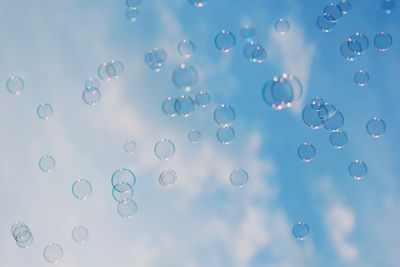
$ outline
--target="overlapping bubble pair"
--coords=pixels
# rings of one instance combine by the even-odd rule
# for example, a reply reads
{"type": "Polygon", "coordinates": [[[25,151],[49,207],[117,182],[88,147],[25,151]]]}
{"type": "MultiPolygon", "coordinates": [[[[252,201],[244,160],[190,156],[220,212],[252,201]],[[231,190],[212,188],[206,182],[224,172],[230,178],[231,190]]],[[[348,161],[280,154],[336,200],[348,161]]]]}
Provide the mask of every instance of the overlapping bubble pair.
{"type": "Polygon", "coordinates": [[[118,203],[117,208],[118,214],[122,217],[128,219],[132,218],[135,213],[136,213],[138,208],[136,203],[133,199],[134,191],[134,187],[136,183],[136,177],[134,173],[130,169],[126,168],[122,168],[116,170],[113,174],[111,179],[112,187],[112,196],[114,200],[118,203]]]}
{"type": "Polygon", "coordinates": [[[25,223],[21,222],[17,222],[12,225],[11,232],[15,240],[17,245],[22,248],[26,248],[32,245],[33,241],[33,237],[32,233],[30,229],[25,223]]]}
{"type": "Polygon", "coordinates": [[[260,63],[264,62],[267,56],[267,52],[261,44],[255,40],[256,33],[256,29],[252,26],[247,25],[243,27],[242,27],[240,31],[240,35],[246,42],[246,43],[243,49],[243,53],[246,59],[250,61],[252,63],[260,63]]]}
{"type": "Polygon", "coordinates": [[[323,14],[318,17],[316,21],[316,24],[319,29],[324,32],[329,32],[335,27],[336,23],[340,20],[342,16],[347,14],[351,9],[351,3],[346,0],[342,0],[337,3],[330,3],[324,7],[323,14]]]}
{"type": "Polygon", "coordinates": [[[213,116],[214,117],[214,121],[219,125],[219,127],[216,134],[217,140],[221,143],[226,145],[231,143],[235,138],[236,134],[235,130],[231,127],[232,124],[236,118],[236,113],[235,109],[231,106],[227,104],[220,104],[215,108],[213,116]]]}

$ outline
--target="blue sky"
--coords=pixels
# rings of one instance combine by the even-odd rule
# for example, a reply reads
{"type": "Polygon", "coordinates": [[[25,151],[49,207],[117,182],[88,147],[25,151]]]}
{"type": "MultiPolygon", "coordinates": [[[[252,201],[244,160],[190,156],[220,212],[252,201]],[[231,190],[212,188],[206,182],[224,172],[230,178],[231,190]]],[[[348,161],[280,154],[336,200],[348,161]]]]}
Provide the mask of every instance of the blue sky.
{"type": "Polygon", "coordinates": [[[43,247],[55,241],[64,247],[64,256],[58,267],[97,266],[251,266],[399,266],[400,258],[396,244],[400,243],[399,152],[400,139],[398,76],[400,49],[396,41],[400,39],[398,10],[387,16],[380,8],[380,1],[352,1],[352,11],[338,22],[332,32],[322,33],[314,23],[328,1],[208,1],[204,8],[194,8],[186,0],[142,1],[140,17],[135,24],[125,18],[125,1],[17,1],[5,0],[0,3],[0,31],[3,41],[0,45],[0,80],[4,81],[0,96],[0,119],[3,125],[0,140],[0,228],[3,234],[0,243],[0,266],[40,266],[47,264],[42,257],[43,247]],[[212,103],[206,109],[198,109],[187,118],[167,118],[161,111],[161,103],[167,97],[182,94],[173,85],[171,75],[176,66],[186,61],[198,69],[199,81],[192,94],[204,89],[212,96],[212,103]],[[345,115],[344,129],[349,135],[349,144],[340,151],[331,148],[328,131],[307,129],[301,118],[302,106],[318,95],[334,105],[345,115]],[[303,97],[292,110],[274,111],[261,100],[261,89],[265,81],[285,71],[300,78],[304,88],[303,97]],[[138,175],[134,198],[138,205],[138,212],[131,221],[119,218],[111,193],[110,177],[114,170],[123,167],[131,168],[138,175]],[[125,71],[121,78],[101,83],[101,102],[93,107],[83,103],[81,96],[85,80],[96,75],[97,66],[112,59],[123,61],[125,71]],[[214,108],[221,103],[228,103],[236,109],[237,117],[233,125],[237,135],[232,145],[222,145],[215,139],[216,125],[212,118],[214,108]],[[266,48],[268,56],[264,64],[251,64],[243,57],[242,50],[245,43],[239,36],[240,28],[248,23],[257,29],[256,39],[266,48]],[[343,61],[339,53],[340,43],[353,32],[361,32],[369,36],[370,48],[354,62],[343,61]],[[22,221],[31,227],[34,237],[33,246],[27,249],[18,248],[9,232],[12,223],[22,221]],[[144,54],[155,46],[167,50],[168,60],[159,74],[154,72],[144,63],[144,54]],[[232,30],[238,39],[232,53],[223,54],[214,47],[214,36],[222,29],[232,30]],[[176,153],[170,161],[162,162],[153,155],[153,145],[162,138],[169,138],[175,143],[176,153]],[[94,192],[86,201],[78,201],[71,195],[71,186],[79,177],[91,180],[94,192]],[[366,121],[375,116],[383,118],[388,128],[383,138],[373,139],[365,130],[366,121]],[[357,158],[368,164],[368,175],[357,183],[347,172],[348,164],[357,158]],[[306,141],[314,143],[318,156],[307,165],[297,158],[297,147],[306,141]],[[373,47],[373,37],[380,31],[389,32],[393,38],[393,47],[383,54],[373,47]],[[16,74],[24,78],[26,89],[19,97],[9,94],[5,88],[5,80],[16,74]],[[229,184],[229,173],[236,168],[247,169],[250,183],[240,190],[229,184]],[[291,234],[291,226],[301,218],[309,224],[312,233],[305,241],[298,241],[291,234]],[[192,59],[186,60],[177,54],[176,47],[181,39],[190,39],[197,47],[192,59]],[[158,175],[166,168],[174,169],[178,175],[177,183],[166,189],[158,184],[158,175]],[[78,224],[87,226],[90,233],[89,241],[80,245],[72,241],[71,231],[78,224]],[[40,157],[47,154],[53,155],[57,163],[55,171],[49,174],[41,172],[37,165],[40,157]],[[51,103],[55,114],[47,122],[36,118],[36,107],[43,102],[51,103]],[[354,83],[353,76],[362,67],[370,73],[370,82],[362,89],[354,83]],[[274,22],[283,16],[292,26],[286,36],[278,35],[273,28],[274,22]],[[191,128],[200,129],[203,137],[199,144],[190,144],[185,136],[191,128]],[[138,151],[133,155],[125,154],[122,147],[127,138],[137,141],[138,151]]]}

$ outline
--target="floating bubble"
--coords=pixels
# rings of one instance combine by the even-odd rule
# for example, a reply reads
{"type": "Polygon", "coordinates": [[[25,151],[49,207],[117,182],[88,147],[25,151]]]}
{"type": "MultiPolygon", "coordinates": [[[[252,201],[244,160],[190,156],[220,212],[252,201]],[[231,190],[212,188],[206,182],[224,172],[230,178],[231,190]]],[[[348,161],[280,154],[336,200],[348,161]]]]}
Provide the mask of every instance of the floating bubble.
{"type": "Polygon", "coordinates": [[[178,45],[177,50],[180,55],[186,58],[190,58],[193,54],[195,50],[195,46],[193,42],[185,39],[186,40],[182,40],[178,45]]]}
{"type": "Polygon", "coordinates": [[[381,3],[381,7],[383,11],[387,14],[391,14],[395,8],[396,6],[395,0],[383,0],[381,3]]]}
{"type": "Polygon", "coordinates": [[[318,114],[324,124],[326,122],[335,115],[337,111],[336,107],[332,104],[326,103],[325,101],[325,103],[318,112],[318,114]]]}
{"type": "Polygon", "coordinates": [[[125,168],[122,168],[115,171],[114,172],[111,179],[111,182],[114,189],[119,190],[116,187],[118,184],[124,182],[129,184],[133,187],[136,183],[136,177],[134,173],[129,169],[125,168]]]}
{"type": "Polygon", "coordinates": [[[339,6],[339,5],[333,3],[329,3],[324,9],[324,15],[329,21],[333,22],[337,22],[342,16],[342,10],[339,6]]]}
{"type": "Polygon", "coordinates": [[[267,53],[265,49],[258,43],[254,41],[249,41],[244,47],[243,53],[246,59],[247,58],[250,62],[255,63],[260,63],[264,62],[267,56],[267,53]]]}
{"type": "Polygon", "coordinates": [[[144,59],[146,60],[145,61],[150,68],[156,72],[159,72],[166,62],[167,60],[167,54],[165,50],[164,49],[160,49],[156,47],[146,53],[144,59]]]}
{"type": "Polygon", "coordinates": [[[177,113],[176,114],[175,106],[176,98],[168,97],[163,101],[162,106],[162,110],[164,114],[170,117],[175,117],[177,113]]]}
{"type": "Polygon", "coordinates": [[[227,53],[233,50],[233,49],[236,44],[236,38],[232,32],[225,30],[221,30],[215,37],[214,41],[216,48],[222,52],[227,53]]]}
{"type": "Polygon", "coordinates": [[[288,75],[287,73],[283,73],[281,77],[275,76],[274,75],[273,79],[264,84],[262,91],[262,96],[265,103],[269,106],[276,110],[280,110],[292,107],[294,102],[300,99],[302,92],[302,86],[300,81],[296,77],[292,75],[288,75]]]}
{"type": "Polygon", "coordinates": [[[325,15],[320,15],[317,19],[316,23],[318,28],[322,31],[325,32],[329,32],[334,28],[335,24],[335,22],[334,21],[330,21],[325,15]]]}
{"type": "Polygon", "coordinates": [[[369,74],[365,70],[361,69],[359,71],[355,73],[354,77],[354,81],[355,81],[357,85],[362,87],[366,85],[368,83],[369,79],[369,74]]]}
{"type": "Polygon", "coordinates": [[[348,138],[347,133],[341,130],[338,130],[336,131],[331,132],[329,139],[330,144],[334,147],[334,148],[339,149],[343,148],[347,143],[348,142],[348,138]]]}
{"type": "Polygon", "coordinates": [[[105,62],[101,64],[100,64],[97,70],[97,73],[100,79],[106,81],[110,81],[112,77],[108,74],[107,69],[107,65],[109,64],[105,62]]]}
{"type": "Polygon", "coordinates": [[[48,173],[52,172],[55,168],[56,163],[54,158],[53,157],[49,155],[44,155],[39,161],[39,165],[40,169],[44,172],[48,172],[48,173]]]}
{"type": "Polygon", "coordinates": [[[198,75],[196,69],[192,66],[188,64],[180,64],[174,71],[172,77],[173,82],[175,86],[179,89],[189,92],[193,86],[197,84],[198,80],[198,75]]]}
{"type": "Polygon", "coordinates": [[[84,179],[79,179],[75,181],[72,186],[72,193],[75,198],[80,200],[84,200],[88,198],[91,195],[92,191],[92,186],[90,182],[88,180],[84,179]]]}
{"type": "Polygon", "coordinates": [[[39,118],[42,119],[46,120],[50,118],[53,114],[53,109],[51,105],[47,103],[42,103],[37,107],[36,112],[39,118]]]}
{"type": "Polygon", "coordinates": [[[240,31],[240,37],[247,41],[251,41],[255,38],[256,34],[256,29],[252,26],[247,25],[243,27],[242,27],[240,31]]]}
{"type": "Polygon", "coordinates": [[[286,19],[282,18],[281,18],[277,20],[274,25],[275,31],[280,34],[284,35],[288,32],[290,28],[290,24],[289,23],[286,19]]]}
{"type": "MultiPolygon", "coordinates": [[[[347,40],[342,43],[340,47],[340,53],[342,57],[348,61],[354,61],[359,55],[359,54],[354,52],[350,50],[349,45],[349,41],[347,40]]],[[[358,50],[361,51],[361,45],[358,44],[359,46],[358,50]]]]}
{"type": "Polygon", "coordinates": [[[84,102],[85,103],[89,105],[94,106],[101,100],[101,93],[99,89],[94,87],[89,87],[91,88],[85,88],[82,94],[82,98],[84,102]]]}
{"type": "Polygon", "coordinates": [[[342,0],[338,3],[338,7],[342,10],[342,14],[344,15],[348,14],[351,10],[351,3],[347,0],[342,0]]]}
{"type": "Polygon", "coordinates": [[[324,128],[329,131],[334,131],[338,130],[343,126],[344,122],[344,117],[342,113],[343,112],[337,111],[335,113],[326,120],[324,122],[324,128]]]}
{"type": "Polygon", "coordinates": [[[366,164],[362,161],[358,160],[353,161],[355,162],[351,162],[348,168],[349,173],[353,178],[357,180],[361,180],[367,173],[368,169],[366,164]]]}
{"type": "Polygon", "coordinates": [[[63,249],[59,244],[53,243],[54,244],[50,244],[45,247],[43,253],[44,259],[49,263],[57,263],[62,259],[63,255],[63,249]]]}
{"type": "Polygon", "coordinates": [[[175,146],[173,142],[167,139],[164,139],[160,140],[155,144],[154,151],[156,157],[161,160],[167,160],[171,158],[175,153],[175,146]]]}
{"type": "Polygon", "coordinates": [[[197,93],[195,97],[195,101],[197,105],[204,108],[205,107],[211,102],[211,97],[207,92],[201,91],[197,93]]]}
{"type": "Polygon", "coordinates": [[[370,135],[375,138],[379,138],[380,137],[384,134],[386,130],[386,126],[385,122],[381,119],[376,117],[374,117],[367,122],[366,129],[369,135],[370,135]]]}
{"type": "Polygon", "coordinates": [[[25,223],[21,222],[18,222],[13,224],[11,228],[11,232],[15,240],[17,245],[22,248],[27,248],[32,245],[33,241],[33,236],[30,229],[25,223]]]}
{"type": "Polygon", "coordinates": [[[134,23],[135,22],[139,19],[140,15],[140,9],[137,7],[129,7],[126,11],[126,18],[132,22],[134,23]]]}
{"type": "Polygon", "coordinates": [[[319,110],[314,109],[311,105],[306,105],[303,109],[302,113],[302,117],[303,121],[309,128],[314,129],[319,129],[323,126],[323,122],[319,114],[319,110]]]}
{"type": "Polygon", "coordinates": [[[221,126],[223,127],[219,127],[216,134],[217,138],[218,141],[223,144],[229,144],[235,139],[236,135],[234,129],[228,126],[221,126]]]}
{"type": "Polygon", "coordinates": [[[304,162],[309,162],[313,160],[316,155],[316,150],[314,146],[310,143],[308,143],[306,142],[298,147],[297,152],[299,158],[304,162]]]}
{"type": "Polygon", "coordinates": [[[196,7],[200,8],[203,7],[204,7],[204,6],[207,1],[208,0],[188,0],[188,2],[196,7]]]}
{"type": "Polygon", "coordinates": [[[292,228],[292,233],[295,238],[299,240],[304,240],[309,235],[310,231],[309,225],[302,221],[298,221],[292,228]]]}
{"type": "Polygon", "coordinates": [[[123,63],[117,60],[111,60],[111,61],[107,63],[106,68],[107,75],[112,78],[118,78],[122,75],[124,71],[124,67],[123,63]]]}
{"type": "Polygon", "coordinates": [[[230,179],[231,184],[236,187],[243,187],[248,183],[248,179],[249,179],[247,171],[246,171],[242,169],[236,169],[231,172],[230,179]]]}
{"type": "Polygon", "coordinates": [[[189,141],[189,142],[194,143],[194,144],[199,142],[202,136],[201,137],[201,132],[198,130],[193,129],[191,130],[190,130],[187,136],[189,141]]]}
{"type": "Polygon", "coordinates": [[[124,218],[129,219],[137,212],[137,204],[132,199],[128,199],[118,203],[117,210],[120,216],[124,218]]]}
{"type": "Polygon", "coordinates": [[[131,140],[128,140],[124,143],[123,148],[123,149],[126,153],[133,154],[135,153],[137,149],[137,145],[135,141],[131,140]]]}
{"type": "Polygon", "coordinates": [[[235,120],[236,116],[236,112],[235,112],[234,108],[229,105],[225,104],[219,104],[214,111],[214,121],[221,126],[228,126],[235,120]]]}
{"type": "Polygon", "coordinates": [[[389,33],[381,32],[376,35],[374,39],[374,44],[377,49],[382,52],[387,51],[391,48],[392,44],[392,38],[390,34],[389,33]]]}
{"type": "Polygon", "coordinates": [[[136,8],[140,6],[141,4],[141,0],[126,0],[126,5],[130,8],[136,8]]]}
{"type": "Polygon", "coordinates": [[[176,172],[170,169],[169,169],[162,172],[159,177],[159,183],[164,187],[169,187],[175,183],[177,179],[177,175],[176,172]]]}
{"type": "Polygon", "coordinates": [[[367,36],[361,33],[357,32],[356,33],[351,35],[347,40],[347,44],[350,51],[357,55],[360,55],[366,51],[369,47],[369,40],[367,36]]]}
{"type": "Polygon", "coordinates": [[[74,241],[78,243],[82,243],[86,241],[87,240],[89,236],[89,232],[87,228],[84,226],[80,225],[75,227],[74,227],[72,231],[72,237],[74,241]]]}
{"type": "Polygon", "coordinates": [[[129,183],[125,182],[118,182],[112,190],[112,195],[115,201],[120,202],[130,199],[132,199],[134,192],[133,188],[129,183]]]}
{"type": "Polygon", "coordinates": [[[195,108],[195,104],[193,100],[190,96],[184,95],[182,95],[176,99],[175,102],[174,106],[176,113],[180,115],[181,116],[186,117],[190,115],[194,110],[195,108]]]}
{"type": "Polygon", "coordinates": [[[10,76],[6,83],[6,87],[9,93],[16,95],[19,95],[24,90],[25,86],[24,80],[19,76],[13,75],[14,76],[10,76]]]}
{"type": "Polygon", "coordinates": [[[85,83],[85,88],[100,88],[101,85],[98,79],[96,78],[89,78],[85,83]]]}

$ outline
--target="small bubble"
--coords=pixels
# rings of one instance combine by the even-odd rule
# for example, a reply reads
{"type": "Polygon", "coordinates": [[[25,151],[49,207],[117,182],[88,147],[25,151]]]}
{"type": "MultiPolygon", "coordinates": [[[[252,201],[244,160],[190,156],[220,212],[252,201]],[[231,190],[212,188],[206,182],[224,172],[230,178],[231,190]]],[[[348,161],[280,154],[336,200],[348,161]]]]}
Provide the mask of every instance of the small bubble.
{"type": "Polygon", "coordinates": [[[193,129],[191,130],[190,130],[187,136],[188,139],[190,143],[194,143],[194,144],[198,143],[201,139],[202,135],[201,137],[201,132],[198,130],[193,129]]]}
{"type": "Polygon", "coordinates": [[[36,112],[39,118],[41,119],[48,120],[53,114],[53,109],[51,105],[47,103],[41,103],[37,108],[36,112]]]}
{"type": "Polygon", "coordinates": [[[247,41],[251,41],[255,38],[256,34],[256,29],[252,26],[251,26],[248,25],[241,28],[240,33],[241,38],[242,38],[247,41]]]}
{"type": "Polygon", "coordinates": [[[99,102],[101,99],[101,94],[100,90],[94,87],[89,87],[91,88],[85,88],[82,94],[82,98],[84,102],[85,103],[89,105],[94,106],[99,103],[99,102]]]}
{"type": "Polygon", "coordinates": [[[280,18],[275,22],[274,27],[276,32],[283,35],[287,34],[290,28],[290,24],[289,23],[286,19],[282,18],[280,18]]]}
{"type": "Polygon", "coordinates": [[[195,46],[193,42],[185,39],[186,40],[182,40],[178,45],[177,49],[179,54],[185,58],[190,58],[193,54],[195,51],[195,46]]]}
{"type": "Polygon", "coordinates": [[[48,172],[48,173],[52,172],[55,168],[56,163],[54,158],[52,156],[46,155],[47,156],[43,156],[39,161],[39,165],[40,169],[44,172],[48,172]]]}
{"type": "Polygon", "coordinates": [[[247,171],[246,171],[242,169],[236,169],[231,172],[230,179],[231,184],[236,187],[243,187],[248,183],[248,179],[249,179],[247,171]]]}
{"type": "Polygon", "coordinates": [[[354,74],[354,80],[357,85],[361,87],[366,86],[369,81],[369,73],[362,69],[359,70],[359,71],[354,74]]]}
{"type": "Polygon", "coordinates": [[[159,177],[159,183],[164,187],[169,187],[175,183],[177,179],[177,175],[176,172],[170,169],[169,169],[162,172],[159,177]]]}
{"type": "Polygon", "coordinates": [[[374,39],[374,44],[377,49],[382,52],[388,51],[391,48],[392,44],[392,37],[389,33],[381,32],[376,35],[374,39]]]}
{"type": "Polygon", "coordinates": [[[6,87],[9,93],[16,95],[19,95],[24,90],[25,86],[24,80],[21,77],[14,75],[10,77],[9,78],[6,83],[6,87]]]}
{"type": "Polygon", "coordinates": [[[55,243],[47,245],[44,249],[43,254],[45,260],[50,263],[57,263],[62,259],[63,255],[63,248],[58,244],[55,243]]]}
{"type": "Polygon", "coordinates": [[[303,240],[306,239],[310,232],[310,230],[309,225],[302,221],[298,221],[292,228],[292,233],[295,238],[299,240],[303,240]]]}
{"type": "Polygon", "coordinates": [[[233,50],[233,49],[236,44],[236,38],[232,32],[225,30],[221,30],[215,37],[214,43],[215,43],[216,48],[222,52],[227,53],[233,50]]]}
{"type": "Polygon", "coordinates": [[[79,179],[73,183],[72,188],[72,193],[75,198],[80,200],[84,200],[88,198],[91,195],[92,191],[92,186],[90,182],[88,180],[84,179],[79,179]]]}
{"type": "Polygon", "coordinates": [[[82,243],[86,241],[87,240],[89,236],[89,232],[87,228],[84,226],[80,225],[75,227],[74,227],[72,231],[72,237],[74,241],[78,243],[82,243]]]}
{"type": "Polygon", "coordinates": [[[136,202],[131,199],[129,199],[118,203],[117,210],[119,215],[123,218],[128,219],[132,218],[135,213],[137,212],[138,208],[136,202]]]}
{"type": "Polygon", "coordinates": [[[175,69],[173,73],[172,78],[174,84],[177,88],[185,91],[188,92],[192,89],[193,86],[197,84],[198,80],[198,75],[196,69],[192,66],[188,64],[182,64],[175,68],[175,69]]]}
{"type": "Polygon", "coordinates": [[[343,148],[347,143],[348,142],[348,138],[347,133],[341,130],[338,130],[336,131],[331,132],[329,139],[330,143],[334,148],[339,149],[343,148]]]}
{"type": "Polygon", "coordinates": [[[196,94],[195,99],[196,104],[201,107],[204,108],[211,102],[211,97],[207,92],[201,91],[196,94]]]}
{"type": "Polygon", "coordinates": [[[123,150],[127,153],[129,154],[133,154],[135,153],[137,149],[137,145],[135,141],[131,140],[127,140],[124,144],[123,146],[123,150]]]}
{"type": "Polygon", "coordinates": [[[379,138],[380,137],[384,134],[386,130],[386,126],[385,122],[381,119],[376,117],[374,117],[367,122],[366,129],[369,135],[375,138],[379,138]]]}
{"type": "Polygon", "coordinates": [[[356,180],[360,180],[366,175],[368,170],[367,166],[364,162],[359,160],[355,160],[354,162],[351,162],[348,168],[348,171],[350,175],[351,176],[356,180]]]}
{"type": "Polygon", "coordinates": [[[217,106],[214,112],[214,120],[218,125],[223,126],[228,126],[234,121],[236,117],[236,113],[234,109],[234,108],[229,105],[225,104],[221,104],[217,106]]]}
{"type": "Polygon", "coordinates": [[[160,140],[155,144],[154,151],[156,157],[161,160],[167,160],[171,158],[175,153],[175,146],[173,142],[167,139],[164,139],[160,140]]]}
{"type": "Polygon", "coordinates": [[[309,162],[313,160],[316,155],[316,150],[314,146],[310,143],[308,143],[306,142],[298,147],[297,152],[299,159],[300,159],[304,162],[309,162]]]}

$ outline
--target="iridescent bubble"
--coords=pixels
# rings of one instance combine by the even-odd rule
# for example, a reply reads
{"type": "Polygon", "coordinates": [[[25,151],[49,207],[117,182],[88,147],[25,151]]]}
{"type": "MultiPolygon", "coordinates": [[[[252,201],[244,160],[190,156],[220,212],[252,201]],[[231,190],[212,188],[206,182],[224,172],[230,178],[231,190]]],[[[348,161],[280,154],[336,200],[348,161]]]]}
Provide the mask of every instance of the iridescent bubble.
{"type": "Polygon", "coordinates": [[[47,103],[42,103],[37,107],[36,112],[39,118],[41,119],[48,120],[53,114],[53,109],[51,105],[47,103]]]}
{"type": "Polygon", "coordinates": [[[351,3],[347,0],[341,0],[338,4],[339,8],[342,10],[342,14],[344,15],[349,14],[347,13],[351,11],[351,3]]]}
{"type": "Polygon", "coordinates": [[[240,37],[247,41],[251,41],[255,38],[256,34],[256,29],[252,26],[247,25],[243,27],[242,27],[240,31],[240,37]]]}
{"type": "Polygon", "coordinates": [[[204,7],[204,6],[207,1],[208,0],[188,0],[188,2],[196,7],[200,8],[203,7],[204,7]]]}
{"type": "Polygon", "coordinates": [[[89,78],[85,83],[84,87],[87,88],[100,88],[101,85],[98,79],[96,78],[89,78]]]}
{"type": "Polygon", "coordinates": [[[357,85],[361,87],[365,86],[369,81],[369,74],[365,70],[361,69],[355,73],[354,76],[354,80],[357,85]]]}
{"type": "Polygon", "coordinates": [[[195,101],[197,105],[203,108],[207,106],[211,101],[211,97],[207,92],[201,91],[197,93],[195,97],[195,101]]]}
{"type": "Polygon", "coordinates": [[[175,146],[173,142],[167,139],[161,139],[155,144],[154,151],[156,157],[161,160],[167,160],[171,158],[175,153],[175,146]]]}
{"type": "Polygon", "coordinates": [[[175,183],[177,179],[177,175],[176,172],[170,169],[169,169],[162,172],[159,177],[159,183],[164,187],[169,187],[175,183]]]}
{"type": "Polygon", "coordinates": [[[243,53],[246,59],[247,58],[250,62],[255,63],[260,63],[264,62],[267,56],[267,53],[265,49],[258,43],[254,41],[250,41],[244,46],[243,53]]]}
{"type": "Polygon", "coordinates": [[[92,186],[90,182],[88,180],[84,179],[79,179],[73,183],[72,188],[72,193],[75,198],[80,200],[84,200],[88,198],[91,195],[92,191],[92,186]]]}
{"type": "Polygon", "coordinates": [[[186,117],[190,115],[194,110],[195,108],[195,104],[193,100],[190,96],[184,95],[179,96],[181,97],[176,98],[174,106],[176,113],[180,115],[181,116],[186,117]]]}
{"type": "Polygon", "coordinates": [[[19,76],[13,75],[14,76],[10,76],[6,83],[6,87],[8,92],[15,95],[19,95],[24,90],[25,86],[24,80],[19,76]]]}
{"type": "Polygon", "coordinates": [[[62,259],[63,255],[63,249],[59,244],[53,243],[54,244],[50,244],[45,247],[43,253],[44,259],[49,263],[57,263],[62,259]]]}
{"type": "Polygon", "coordinates": [[[195,50],[195,46],[193,42],[185,39],[186,40],[182,40],[178,45],[177,50],[180,55],[186,58],[190,58],[193,54],[195,50]]]}
{"type": "Polygon", "coordinates": [[[236,135],[234,129],[228,126],[223,126],[218,128],[216,136],[218,141],[223,144],[229,144],[235,139],[236,135]]]}
{"type": "Polygon", "coordinates": [[[54,158],[53,157],[49,155],[44,155],[39,161],[39,165],[40,169],[44,172],[48,172],[48,173],[52,172],[55,168],[56,163],[54,158]]]}
{"type": "Polygon", "coordinates": [[[369,47],[369,40],[367,36],[361,33],[357,32],[353,34],[348,38],[347,39],[347,44],[349,51],[356,55],[360,55],[366,51],[369,47]]]}
{"type": "Polygon", "coordinates": [[[107,71],[107,67],[108,63],[105,62],[103,63],[98,67],[97,72],[98,75],[100,79],[106,81],[110,81],[112,77],[109,75],[107,71]]]}
{"type": "Polygon", "coordinates": [[[314,109],[311,105],[306,105],[303,109],[302,113],[302,117],[303,121],[309,128],[314,129],[319,129],[323,126],[323,122],[320,116],[319,115],[319,110],[314,109]]]}
{"type": "Polygon", "coordinates": [[[156,47],[146,53],[144,59],[146,60],[145,61],[150,68],[156,72],[159,72],[161,69],[165,64],[167,60],[167,54],[165,50],[164,49],[160,49],[156,47]]]}
{"type": "Polygon", "coordinates": [[[334,148],[339,149],[343,148],[347,143],[348,142],[348,138],[347,133],[341,130],[338,130],[336,131],[331,132],[329,139],[330,144],[334,147],[334,148]]]}
{"type": "Polygon", "coordinates": [[[199,142],[200,141],[202,136],[201,137],[201,132],[198,130],[193,129],[189,131],[187,137],[190,143],[194,143],[194,144],[199,142]]]}
{"type": "Polygon", "coordinates": [[[298,221],[292,228],[292,233],[295,238],[299,240],[304,240],[309,235],[310,231],[309,225],[302,221],[298,221]]]}
{"type": "Polygon", "coordinates": [[[225,104],[219,104],[214,111],[214,121],[221,126],[228,126],[235,120],[236,116],[236,112],[235,112],[234,108],[229,105],[225,104]]]}
{"type": "Polygon", "coordinates": [[[299,158],[304,162],[309,162],[313,160],[316,155],[316,150],[314,146],[310,143],[308,143],[306,142],[298,147],[297,152],[299,158]]]}
{"type": "Polygon", "coordinates": [[[82,94],[82,98],[84,102],[85,103],[89,105],[94,106],[99,103],[99,102],[101,99],[101,93],[99,89],[94,87],[89,87],[91,88],[85,88],[82,94]]]}
{"type": "Polygon", "coordinates": [[[74,227],[72,231],[72,237],[74,241],[78,243],[82,243],[86,241],[87,240],[89,236],[89,232],[87,228],[84,226],[80,225],[75,227],[74,227]]]}
{"type": "Polygon", "coordinates": [[[140,6],[141,4],[141,0],[126,0],[126,5],[131,8],[135,8],[140,6]]]}
{"type": "Polygon", "coordinates": [[[162,110],[164,114],[170,117],[175,117],[177,113],[176,114],[175,106],[176,98],[168,97],[163,101],[162,106],[162,110]]]}
{"type": "Polygon", "coordinates": [[[233,186],[240,188],[240,187],[244,187],[248,182],[249,177],[247,171],[246,171],[242,169],[236,169],[232,171],[230,175],[230,181],[233,186]]]}
{"type": "Polygon", "coordinates": [[[322,31],[325,32],[329,32],[334,28],[335,24],[335,22],[334,21],[330,21],[325,15],[320,15],[317,19],[316,23],[318,28],[322,31]]]}
{"type": "Polygon", "coordinates": [[[139,19],[140,15],[140,9],[137,7],[129,7],[126,11],[126,18],[132,22],[136,22],[139,19]]]}
{"type": "Polygon", "coordinates": [[[118,182],[112,190],[112,195],[115,201],[120,202],[130,199],[132,199],[134,192],[133,188],[129,183],[125,182],[118,182]]]}
{"type": "Polygon", "coordinates": [[[226,53],[232,51],[234,47],[236,44],[236,38],[232,32],[225,30],[221,30],[215,37],[214,41],[216,48],[222,52],[226,53]]]}
{"type": "Polygon", "coordinates": [[[337,5],[333,3],[329,3],[324,9],[324,15],[329,21],[333,22],[337,22],[342,16],[342,12],[341,8],[337,5]]]}
{"type": "Polygon", "coordinates": [[[173,82],[175,86],[179,89],[189,92],[193,86],[197,84],[198,80],[198,75],[196,69],[192,66],[188,64],[180,64],[174,71],[172,77],[173,82]]]}
{"type": "Polygon", "coordinates": [[[395,0],[383,0],[381,3],[381,7],[383,11],[387,14],[391,14],[395,8],[396,6],[395,0]]]}
{"type": "Polygon", "coordinates": [[[117,210],[119,215],[124,218],[127,219],[128,219],[132,218],[135,213],[136,213],[138,208],[136,202],[135,203],[132,199],[128,199],[118,203],[117,210]]]}
{"type": "Polygon", "coordinates": [[[117,190],[118,190],[117,185],[124,182],[129,184],[133,187],[136,183],[136,177],[134,173],[129,169],[125,168],[120,168],[122,169],[117,169],[113,174],[111,179],[111,183],[114,189],[117,190]]]}
{"type": "Polygon", "coordinates": [[[381,32],[376,35],[374,39],[374,44],[377,49],[382,52],[387,51],[391,48],[392,44],[392,38],[390,34],[389,33],[381,32]]]}
{"type": "Polygon", "coordinates": [[[374,117],[367,122],[366,129],[369,135],[375,138],[379,138],[380,137],[384,134],[386,130],[386,126],[385,122],[381,119],[376,117],[374,117]]]}
{"type": "Polygon", "coordinates": [[[367,173],[368,169],[366,164],[362,161],[358,160],[353,161],[355,162],[351,162],[348,168],[348,171],[350,175],[351,176],[355,179],[357,180],[361,180],[367,173]]]}
{"type": "Polygon", "coordinates": [[[275,31],[280,34],[284,35],[288,32],[290,28],[290,24],[289,23],[286,19],[282,18],[281,18],[277,20],[274,25],[275,31]]]}

